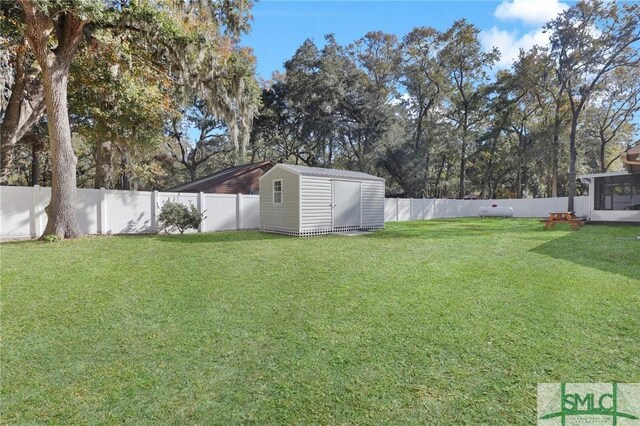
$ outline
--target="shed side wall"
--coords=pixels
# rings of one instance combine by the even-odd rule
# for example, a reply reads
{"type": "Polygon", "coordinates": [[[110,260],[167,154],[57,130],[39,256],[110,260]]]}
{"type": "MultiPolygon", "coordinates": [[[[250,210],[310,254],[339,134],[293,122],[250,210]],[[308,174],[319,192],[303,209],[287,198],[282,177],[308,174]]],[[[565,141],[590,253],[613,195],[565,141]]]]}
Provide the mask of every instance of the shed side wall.
{"type": "Polygon", "coordinates": [[[362,181],[362,187],[361,191],[362,195],[362,227],[379,226],[384,226],[384,207],[385,185],[383,181],[362,181]]]}
{"type": "Polygon", "coordinates": [[[281,168],[271,170],[267,176],[260,179],[260,228],[279,228],[293,230],[299,230],[300,226],[300,212],[299,208],[300,204],[299,196],[300,192],[300,177],[294,173],[281,168]],[[282,204],[273,204],[273,180],[282,179],[283,200],[282,204]]]}
{"type": "Polygon", "coordinates": [[[332,182],[331,178],[310,176],[301,176],[301,192],[302,196],[301,205],[301,229],[324,229],[332,227],[332,182]]]}

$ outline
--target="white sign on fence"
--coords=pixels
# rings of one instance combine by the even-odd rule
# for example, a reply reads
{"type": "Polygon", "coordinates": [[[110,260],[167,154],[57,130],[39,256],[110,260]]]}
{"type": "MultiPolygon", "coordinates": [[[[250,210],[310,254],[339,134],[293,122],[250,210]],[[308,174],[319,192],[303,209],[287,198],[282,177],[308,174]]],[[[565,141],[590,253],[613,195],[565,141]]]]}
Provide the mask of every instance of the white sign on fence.
{"type": "MultiPolygon", "coordinates": [[[[124,234],[157,232],[157,215],[162,204],[168,200],[178,201],[187,205],[192,204],[205,214],[206,218],[201,225],[199,232],[226,230],[255,229],[259,227],[259,195],[188,193],[128,191],[97,189],[78,189],[77,219],[82,234],[124,234]]],[[[514,209],[514,217],[545,217],[552,211],[564,211],[567,207],[567,197],[555,198],[492,200],[416,199],[385,198],[385,221],[401,221],[478,216],[480,207],[488,205],[509,206],[514,209]]],[[[50,200],[50,188],[36,186],[28,187],[0,186],[0,238],[33,238],[41,235],[46,224],[45,208],[50,200]]],[[[576,197],[576,212],[578,216],[587,216],[589,203],[588,197],[576,197]]]]}

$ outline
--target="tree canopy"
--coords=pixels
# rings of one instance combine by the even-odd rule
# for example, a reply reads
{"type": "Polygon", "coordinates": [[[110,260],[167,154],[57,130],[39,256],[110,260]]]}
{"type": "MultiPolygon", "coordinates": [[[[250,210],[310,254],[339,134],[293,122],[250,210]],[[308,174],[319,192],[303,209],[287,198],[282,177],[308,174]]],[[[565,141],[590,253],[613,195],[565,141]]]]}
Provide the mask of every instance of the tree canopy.
{"type": "MultiPolygon", "coordinates": [[[[209,111],[224,120],[239,158],[244,156],[257,103],[257,87],[254,76],[253,57],[250,50],[238,46],[239,35],[249,28],[250,4],[244,0],[216,2],[208,1],[179,2],[158,0],[118,1],[69,0],[47,1],[22,0],[17,4],[5,4],[2,8],[4,22],[9,24],[2,36],[16,47],[13,59],[17,71],[29,61],[38,65],[39,81],[43,89],[51,157],[52,200],[46,211],[49,219],[44,233],[73,238],[79,234],[75,221],[76,155],[72,141],[70,117],[95,131],[90,132],[89,138],[106,140],[123,153],[154,136],[153,128],[162,128],[162,115],[171,96],[186,100],[197,97],[205,102],[209,111]],[[82,59],[89,59],[90,77],[85,76],[86,68],[72,74],[72,65],[83,67],[82,59]],[[69,99],[68,82],[74,87],[88,90],[69,99]],[[100,54],[100,61],[91,61],[91,55],[100,54]]],[[[25,95],[25,91],[15,85],[13,92],[22,102],[8,102],[3,117],[18,117],[11,129],[15,135],[3,140],[9,151],[17,141],[25,95]]],[[[98,147],[96,158],[103,156],[98,147]]],[[[26,79],[16,78],[18,84],[26,79]]]]}

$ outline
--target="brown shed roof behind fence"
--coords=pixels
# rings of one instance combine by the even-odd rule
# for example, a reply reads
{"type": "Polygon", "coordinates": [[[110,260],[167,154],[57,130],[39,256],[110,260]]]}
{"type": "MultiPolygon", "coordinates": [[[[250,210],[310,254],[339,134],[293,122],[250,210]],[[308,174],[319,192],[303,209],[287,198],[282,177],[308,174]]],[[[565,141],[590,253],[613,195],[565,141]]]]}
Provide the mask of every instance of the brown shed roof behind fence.
{"type": "Polygon", "coordinates": [[[269,170],[275,163],[273,161],[269,160],[256,163],[252,163],[231,167],[187,183],[182,184],[166,189],[167,192],[212,192],[211,189],[220,186],[226,182],[234,180],[238,182],[237,178],[255,171],[259,169],[269,170]]]}

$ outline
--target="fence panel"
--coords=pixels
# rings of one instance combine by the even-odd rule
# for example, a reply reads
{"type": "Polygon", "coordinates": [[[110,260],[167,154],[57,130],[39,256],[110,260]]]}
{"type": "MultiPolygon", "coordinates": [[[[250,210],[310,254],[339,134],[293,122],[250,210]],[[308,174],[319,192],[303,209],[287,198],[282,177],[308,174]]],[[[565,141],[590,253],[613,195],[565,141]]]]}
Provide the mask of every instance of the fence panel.
{"type": "MultiPolygon", "coordinates": [[[[77,200],[76,215],[79,228],[83,234],[96,234],[99,232],[98,223],[98,209],[99,209],[101,193],[99,189],[78,189],[77,194],[77,200]]],[[[47,198],[50,198],[50,191],[49,193],[47,198]]],[[[46,202],[48,205],[48,200],[46,202]]]]}
{"type": "Polygon", "coordinates": [[[152,232],[152,192],[133,191],[105,190],[104,193],[105,210],[105,215],[103,227],[105,234],[120,234],[143,233],[152,232]]]}
{"type": "Polygon", "coordinates": [[[423,220],[426,216],[427,204],[429,200],[425,199],[411,199],[411,220],[423,220]]]}
{"type": "Polygon", "coordinates": [[[411,200],[409,199],[399,199],[397,200],[398,210],[398,220],[401,221],[407,221],[411,220],[411,200]]]}
{"type": "Polygon", "coordinates": [[[2,237],[13,238],[31,237],[31,221],[32,211],[34,204],[34,188],[28,187],[20,187],[0,186],[0,200],[2,207],[0,211],[0,225],[2,232],[2,237]]]}
{"type": "Polygon", "coordinates": [[[459,217],[476,216],[472,212],[471,206],[468,201],[463,200],[449,199],[437,199],[436,202],[436,218],[454,218],[459,217]]]}
{"type": "Polygon", "coordinates": [[[397,221],[397,198],[385,198],[384,217],[385,222],[397,221]]]}
{"type": "Polygon", "coordinates": [[[210,231],[231,230],[238,229],[237,199],[237,195],[219,194],[204,194],[204,207],[206,211],[207,221],[206,228],[202,231],[210,231]]]}
{"type": "Polygon", "coordinates": [[[255,229],[259,228],[260,221],[259,204],[259,195],[241,195],[241,229],[255,229]]]}

